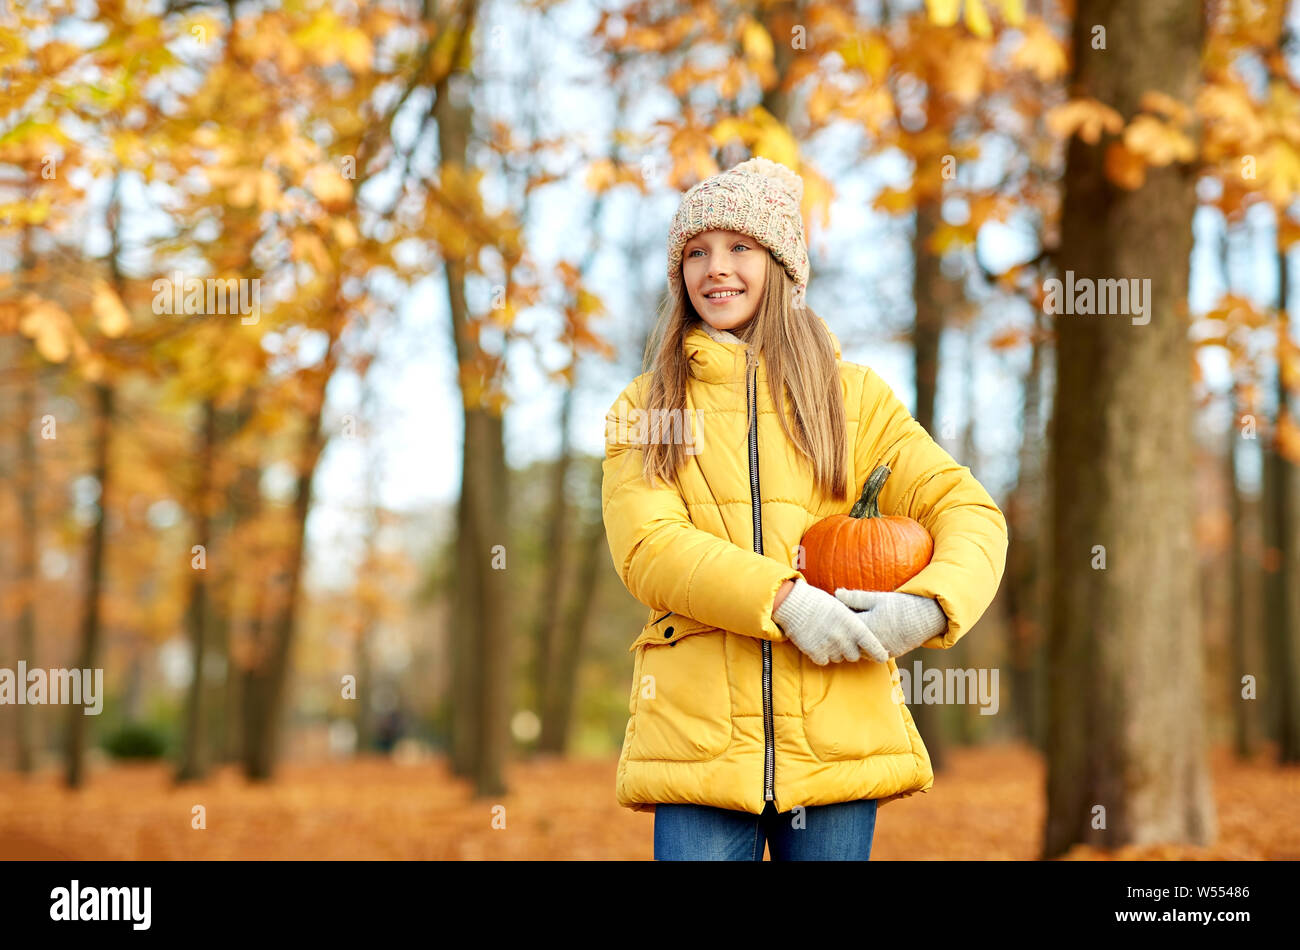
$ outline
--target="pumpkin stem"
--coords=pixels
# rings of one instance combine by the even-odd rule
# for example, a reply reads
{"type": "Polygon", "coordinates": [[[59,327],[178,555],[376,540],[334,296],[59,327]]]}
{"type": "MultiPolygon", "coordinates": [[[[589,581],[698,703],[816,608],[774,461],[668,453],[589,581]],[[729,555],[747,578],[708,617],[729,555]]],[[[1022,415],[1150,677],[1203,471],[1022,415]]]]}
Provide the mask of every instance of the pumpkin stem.
{"type": "Polygon", "coordinates": [[[867,480],[861,496],[849,513],[852,518],[869,518],[882,517],[878,505],[878,496],[891,472],[888,466],[882,465],[874,470],[867,480]]]}

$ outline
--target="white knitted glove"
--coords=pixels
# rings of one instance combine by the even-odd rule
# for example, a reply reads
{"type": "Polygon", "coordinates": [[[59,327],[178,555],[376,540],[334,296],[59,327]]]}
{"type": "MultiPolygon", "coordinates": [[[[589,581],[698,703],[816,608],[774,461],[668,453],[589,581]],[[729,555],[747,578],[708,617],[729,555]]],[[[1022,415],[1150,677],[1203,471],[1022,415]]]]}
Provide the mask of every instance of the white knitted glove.
{"type": "Polygon", "coordinates": [[[948,617],[936,600],[928,597],[896,592],[881,592],[837,588],[835,598],[857,612],[864,621],[892,659],[915,648],[933,637],[944,633],[948,626],[948,617]]]}
{"type": "Polygon", "coordinates": [[[880,664],[888,661],[886,651],[863,620],[834,596],[809,584],[802,578],[795,578],[793,587],[773,613],[773,618],[782,628],[788,638],[817,665],[826,665],[830,662],[859,661],[862,652],[880,664]]]}

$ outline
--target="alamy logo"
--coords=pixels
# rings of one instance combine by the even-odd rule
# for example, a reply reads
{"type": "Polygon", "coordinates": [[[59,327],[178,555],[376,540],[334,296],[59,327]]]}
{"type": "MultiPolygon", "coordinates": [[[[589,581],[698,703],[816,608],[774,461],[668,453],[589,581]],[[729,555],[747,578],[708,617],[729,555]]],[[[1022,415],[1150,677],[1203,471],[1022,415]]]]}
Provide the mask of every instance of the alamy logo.
{"type": "Polygon", "coordinates": [[[1089,278],[1075,279],[1073,270],[1067,270],[1065,284],[1055,277],[1044,281],[1045,298],[1043,302],[1043,311],[1048,314],[1089,315],[1132,315],[1131,324],[1144,325],[1150,322],[1151,278],[1111,279],[1094,280],[1089,278]]]}
{"type": "Polygon", "coordinates": [[[151,286],[156,293],[152,304],[153,312],[159,315],[189,315],[240,314],[242,325],[258,324],[260,317],[260,278],[184,278],[181,272],[176,271],[173,279],[161,278],[154,280],[151,286]]]}
{"type": "Polygon", "coordinates": [[[665,409],[645,410],[638,408],[630,408],[626,402],[620,402],[617,412],[606,418],[606,439],[617,444],[683,444],[686,455],[698,455],[703,451],[702,429],[694,425],[694,410],[665,409]]]}
{"type": "Polygon", "coordinates": [[[148,930],[151,924],[151,887],[89,887],[82,890],[77,879],[72,879],[70,888],[56,887],[51,892],[50,919],[57,921],[87,921],[126,920],[133,921],[133,930],[148,930]]]}
{"type": "Polygon", "coordinates": [[[928,704],[978,704],[982,715],[996,715],[1000,706],[998,686],[999,668],[923,668],[922,660],[914,660],[911,672],[902,665],[896,665],[892,693],[893,702],[911,705],[928,704]]]}
{"type": "Polygon", "coordinates": [[[103,669],[27,669],[25,661],[20,660],[16,671],[0,667],[0,704],[56,704],[85,705],[84,715],[98,715],[102,712],[103,692],[103,669]]]}

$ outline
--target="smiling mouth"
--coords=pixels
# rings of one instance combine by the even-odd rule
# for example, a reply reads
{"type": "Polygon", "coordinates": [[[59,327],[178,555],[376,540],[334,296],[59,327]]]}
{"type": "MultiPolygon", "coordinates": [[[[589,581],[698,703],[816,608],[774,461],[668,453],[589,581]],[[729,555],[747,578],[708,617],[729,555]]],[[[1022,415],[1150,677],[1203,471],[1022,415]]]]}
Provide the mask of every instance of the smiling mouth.
{"type": "Polygon", "coordinates": [[[704,299],[712,303],[719,304],[732,300],[744,295],[744,291],[723,294],[719,296],[713,296],[705,295],[704,299]]]}

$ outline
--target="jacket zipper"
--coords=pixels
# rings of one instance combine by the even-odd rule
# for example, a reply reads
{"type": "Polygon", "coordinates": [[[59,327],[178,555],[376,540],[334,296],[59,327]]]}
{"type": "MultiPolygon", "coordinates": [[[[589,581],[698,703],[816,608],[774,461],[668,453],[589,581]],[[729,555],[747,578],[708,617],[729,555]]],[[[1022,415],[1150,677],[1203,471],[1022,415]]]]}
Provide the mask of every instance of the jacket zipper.
{"type": "MultiPolygon", "coordinates": [[[[757,385],[757,364],[755,364],[748,380],[747,393],[747,413],[749,417],[749,455],[753,524],[754,551],[763,554],[758,462],[756,391],[757,385]]],[[[772,664],[771,641],[765,639],[762,644],[763,670],[762,688],[765,743],[764,800],[774,801],[774,739],[771,674],[772,664]]]]}

